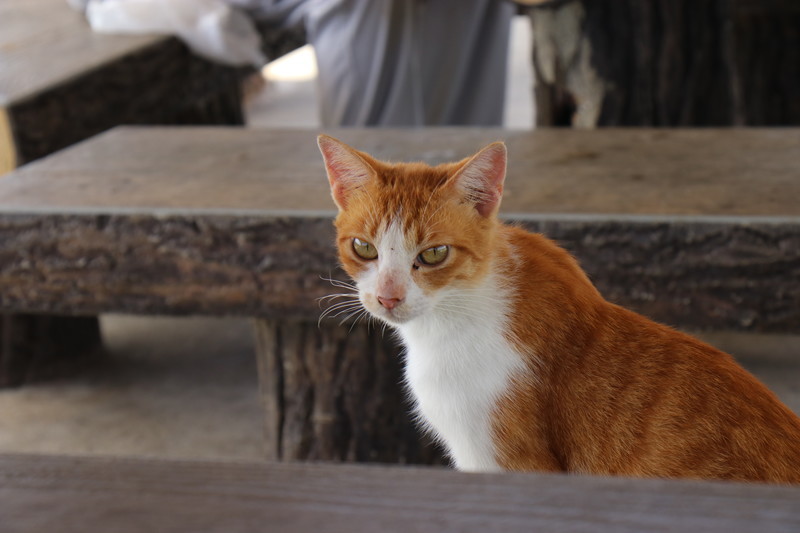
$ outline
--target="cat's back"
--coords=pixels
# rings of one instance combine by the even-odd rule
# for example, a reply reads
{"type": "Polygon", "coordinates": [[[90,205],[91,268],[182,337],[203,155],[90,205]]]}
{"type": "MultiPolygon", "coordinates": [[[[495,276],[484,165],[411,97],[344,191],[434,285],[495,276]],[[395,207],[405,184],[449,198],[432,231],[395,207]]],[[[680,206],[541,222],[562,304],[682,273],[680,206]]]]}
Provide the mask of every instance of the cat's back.
{"type": "MultiPolygon", "coordinates": [[[[504,423],[521,423],[520,409],[536,412],[539,419],[559,421],[547,427],[535,422],[537,438],[546,438],[556,455],[548,460],[569,471],[599,474],[800,482],[800,420],[774,394],[726,354],[694,338],[604,300],[570,254],[545,237],[509,227],[503,231],[513,258],[506,273],[517,287],[513,330],[523,349],[535,362],[540,379],[515,392],[517,405],[507,409],[504,423]]],[[[542,458],[536,458],[537,465],[526,465],[526,456],[508,453],[503,459],[508,468],[540,469],[542,458]]],[[[523,442],[508,442],[500,449],[523,450],[523,442]]],[[[505,431],[521,441],[525,432],[505,431]]]]}
{"type": "Polygon", "coordinates": [[[601,341],[586,350],[583,363],[593,370],[592,384],[582,391],[575,376],[564,378],[566,395],[597,408],[587,411],[594,420],[577,416],[573,434],[576,452],[573,457],[576,465],[589,466],[606,473],[668,477],[684,477],[789,482],[800,483],[800,419],[768,389],[727,354],[692,337],[651,321],[635,313],[609,304],[609,316],[599,325],[601,341]],[[581,434],[587,430],[606,445],[599,447],[589,444],[581,434]]]}

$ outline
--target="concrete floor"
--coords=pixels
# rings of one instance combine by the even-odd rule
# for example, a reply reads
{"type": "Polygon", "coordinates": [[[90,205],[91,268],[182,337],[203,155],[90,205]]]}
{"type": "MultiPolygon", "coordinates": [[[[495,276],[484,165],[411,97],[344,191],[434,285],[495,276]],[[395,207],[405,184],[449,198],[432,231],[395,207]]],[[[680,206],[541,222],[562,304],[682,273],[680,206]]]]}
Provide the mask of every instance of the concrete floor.
{"type": "MultiPolygon", "coordinates": [[[[102,328],[109,354],[100,364],[69,376],[16,389],[0,390],[0,452],[25,452],[132,455],[184,458],[258,459],[262,457],[263,433],[252,339],[249,320],[235,319],[102,316],[102,328]]],[[[705,338],[738,357],[741,362],[767,383],[791,408],[800,413],[800,337],[717,334],[705,338]]],[[[314,80],[293,79],[268,81],[265,90],[248,100],[249,123],[256,127],[317,127],[314,80]]],[[[524,19],[516,24],[513,42],[506,127],[527,128],[533,123],[529,50],[524,19]]]]}
{"type": "Polygon", "coordinates": [[[263,431],[250,320],[240,319],[104,316],[101,325],[108,354],[102,361],[58,379],[0,391],[0,451],[157,456],[161,457],[255,459],[262,457],[263,431]]]}
{"type": "MultiPolygon", "coordinates": [[[[56,380],[0,391],[0,452],[130,455],[179,458],[236,459],[258,459],[263,457],[263,429],[250,320],[230,318],[196,318],[103,316],[101,323],[109,355],[96,365],[56,380]]],[[[773,390],[796,412],[800,413],[800,337],[718,333],[704,336],[706,340],[733,354],[773,390]]]]}

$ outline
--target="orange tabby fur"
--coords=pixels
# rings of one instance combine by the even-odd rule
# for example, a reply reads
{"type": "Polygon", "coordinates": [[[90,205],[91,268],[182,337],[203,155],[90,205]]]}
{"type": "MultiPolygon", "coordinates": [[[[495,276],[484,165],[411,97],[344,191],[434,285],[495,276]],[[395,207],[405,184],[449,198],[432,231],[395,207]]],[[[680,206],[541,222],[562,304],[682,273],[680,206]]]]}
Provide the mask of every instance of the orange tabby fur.
{"type": "MultiPolygon", "coordinates": [[[[429,294],[446,286],[469,287],[478,283],[493,269],[513,290],[507,338],[523,358],[528,371],[515,378],[493,410],[492,432],[498,466],[511,470],[561,471],[594,474],[745,480],[800,483],[800,420],[767,389],[726,354],[695,339],[604,300],[575,261],[567,252],[545,237],[499,223],[496,204],[484,202],[484,213],[454,187],[458,175],[471,159],[433,167],[420,163],[387,164],[352,149],[341,152],[366,168],[366,176],[340,178],[339,156],[325,144],[339,141],[321,138],[334,197],[341,210],[336,222],[338,246],[343,267],[355,279],[367,266],[352,250],[353,238],[374,239],[389,216],[402,220],[406,237],[422,248],[442,244],[451,245],[453,255],[441,267],[413,270],[413,281],[429,294]]],[[[502,194],[502,180],[490,193],[502,194]]]]}

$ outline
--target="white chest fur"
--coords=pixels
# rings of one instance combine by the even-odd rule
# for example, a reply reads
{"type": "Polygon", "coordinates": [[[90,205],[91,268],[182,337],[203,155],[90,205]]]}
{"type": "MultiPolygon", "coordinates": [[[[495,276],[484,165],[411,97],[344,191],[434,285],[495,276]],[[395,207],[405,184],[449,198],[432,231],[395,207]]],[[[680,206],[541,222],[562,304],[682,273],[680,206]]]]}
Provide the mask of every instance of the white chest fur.
{"type": "Polygon", "coordinates": [[[493,412],[499,398],[506,392],[512,377],[524,368],[523,360],[506,338],[508,302],[489,280],[484,287],[467,291],[454,291],[444,296],[430,314],[398,327],[407,349],[405,375],[416,402],[418,413],[433,432],[446,446],[457,469],[471,471],[497,471],[501,469],[497,462],[492,432],[493,412]]]}

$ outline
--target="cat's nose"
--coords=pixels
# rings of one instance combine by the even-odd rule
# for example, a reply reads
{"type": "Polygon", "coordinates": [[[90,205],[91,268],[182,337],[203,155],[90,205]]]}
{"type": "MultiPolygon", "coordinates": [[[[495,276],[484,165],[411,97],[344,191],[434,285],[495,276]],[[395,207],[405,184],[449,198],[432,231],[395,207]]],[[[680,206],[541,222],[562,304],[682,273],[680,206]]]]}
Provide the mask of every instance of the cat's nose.
{"type": "Polygon", "coordinates": [[[400,298],[385,297],[379,296],[377,298],[380,304],[386,309],[391,310],[398,306],[403,300],[400,298]]]}

